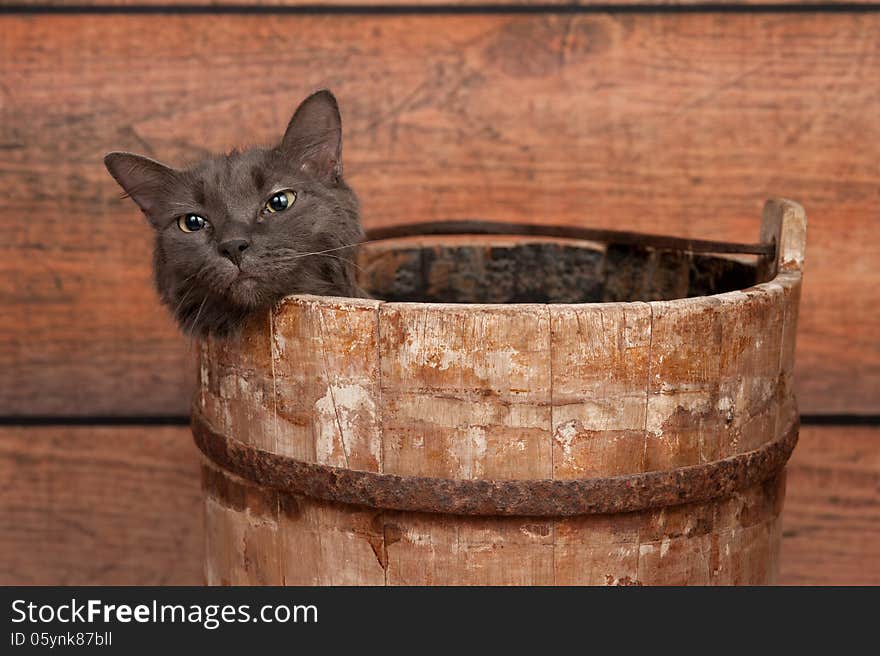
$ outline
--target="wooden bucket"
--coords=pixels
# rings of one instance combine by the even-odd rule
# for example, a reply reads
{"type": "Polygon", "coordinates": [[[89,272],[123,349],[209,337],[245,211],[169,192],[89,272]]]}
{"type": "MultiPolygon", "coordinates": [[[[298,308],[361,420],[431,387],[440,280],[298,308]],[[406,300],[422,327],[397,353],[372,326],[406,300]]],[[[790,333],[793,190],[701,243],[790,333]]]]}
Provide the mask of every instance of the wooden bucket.
{"type": "MultiPolygon", "coordinates": [[[[575,230],[580,239],[487,235],[390,238],[362,247],[363,283],[385,301],[305,296],[289,297],[232,343],[209,341],[201,346],[200,386],[193,407],[193,431],[203,457],[206,534],[205,576],[208,584],[766,584],[777,580],[785,465],[798,436],[797,412],[791,386],[805,238],[804,210],[790,201],[769,201],[764,209],[760,245],[734,245],[575,230]],[[716,255],[731,251],[758,253],[756,258],[716,255]]],[[[451,226],[434,223],[423,231],[447,233],[451,226]]],[[[496,231],[535,232],[531,227],[496,227],[496,231]]]]}

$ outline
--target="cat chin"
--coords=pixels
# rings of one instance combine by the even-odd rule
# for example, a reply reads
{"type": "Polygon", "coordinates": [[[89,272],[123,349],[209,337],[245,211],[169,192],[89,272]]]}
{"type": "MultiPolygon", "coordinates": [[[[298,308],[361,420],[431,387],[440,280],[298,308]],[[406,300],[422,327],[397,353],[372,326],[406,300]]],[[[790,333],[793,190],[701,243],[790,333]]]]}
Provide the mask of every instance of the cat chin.
{"type": "Polygon", "coordinates": [[[261,288],[261,282],[253,277],[242,276],[238,278],[230,285],[225,294],[229,302],[243,309],[250,310],[259,308],[265,305],[261,288]]]}

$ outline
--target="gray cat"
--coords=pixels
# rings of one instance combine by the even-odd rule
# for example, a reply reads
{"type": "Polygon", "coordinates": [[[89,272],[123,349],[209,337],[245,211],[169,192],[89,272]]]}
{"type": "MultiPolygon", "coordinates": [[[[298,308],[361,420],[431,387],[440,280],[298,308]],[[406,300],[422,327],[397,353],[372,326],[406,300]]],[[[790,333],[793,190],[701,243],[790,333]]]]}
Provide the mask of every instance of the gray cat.
{"type": "Polygon", "coordinates": [[[335,97],[324,89],[308,97],[295,112],[279,145],[272,148],[256,148],[207,159],[186,169],[176,170],[144,156],[121,152],[110,153],[103,160],[110,173],[146,216],[155,230],[154,277],[162,302],[169,307],[184,333],[225,337],[237,334],[250,315],[272,306],[286,295],[300,293],[345,296],[366,296],[357,285],[353,261],[356,247],[363,239],[356,196],[343,180],[341,154],[341,118],[335,97]]]}

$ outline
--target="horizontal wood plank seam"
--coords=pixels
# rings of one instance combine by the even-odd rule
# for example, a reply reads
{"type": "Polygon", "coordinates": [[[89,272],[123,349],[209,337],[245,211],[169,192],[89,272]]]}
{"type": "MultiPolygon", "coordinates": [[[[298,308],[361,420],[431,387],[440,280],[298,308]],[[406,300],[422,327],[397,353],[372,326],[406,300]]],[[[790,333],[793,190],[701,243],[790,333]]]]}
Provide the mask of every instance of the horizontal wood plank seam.
{"type": "Polygon", "coordinates": [[[164,426],[187,426],[190,422],[189,415],[125,416],[102,416],[32,415],[11,415],[9,416],[0,416],[0,426],[5,427],[73,426],[98,427],[131,426],[135,427],[164,426]]]}
{"type": "Polygon", "coordinates": [[[515,14],[630,14],[761,13],[880,13],[880,3],[862,4],[851,3],[807,4],[781,4],[771,3],[750,5],[705,3],[684,5],[642,4],[622,5],[607,4],[585,5],[420,5],[322,5],[270,6],[241,4],[219,5],[67,5],[63,6],[43,5],[8,5],[0,7],[0,15],[32,14],[130,14],[137,15],[150,14],[207,15],[230,14],[300,14],[305,15],[338,14],[382,15],[515,14]]]}

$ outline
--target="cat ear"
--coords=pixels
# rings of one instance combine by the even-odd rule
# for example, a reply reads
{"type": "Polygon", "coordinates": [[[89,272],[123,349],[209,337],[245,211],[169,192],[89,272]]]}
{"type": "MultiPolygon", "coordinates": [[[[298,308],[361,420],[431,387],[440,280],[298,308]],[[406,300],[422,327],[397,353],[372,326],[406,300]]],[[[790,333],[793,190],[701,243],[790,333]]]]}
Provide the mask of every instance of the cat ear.
{"type": "Polygon", "coordinates": [[[281,144],[282,150],[290,157],[300,163],[302,169],[330,182],[338,182],[342,175],[341,147],[342,143],[341,118],[337,102],[333,94],[327,90],[320,90],[311,95],[301,103],[289,123],[281,144]]]}
{"type": "Polygon", "coordinates": [[[166,199],[178,180],[178,172],[173,169],[147,157],[125,152],[112,152],[105,156],[104,162],[109,172],[126,193],[152,221],[152,217],[161,203],[166,199]]]}

